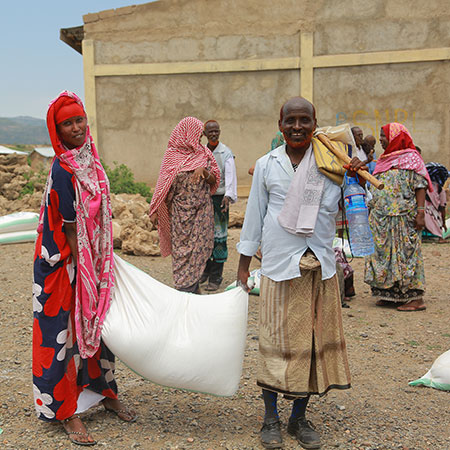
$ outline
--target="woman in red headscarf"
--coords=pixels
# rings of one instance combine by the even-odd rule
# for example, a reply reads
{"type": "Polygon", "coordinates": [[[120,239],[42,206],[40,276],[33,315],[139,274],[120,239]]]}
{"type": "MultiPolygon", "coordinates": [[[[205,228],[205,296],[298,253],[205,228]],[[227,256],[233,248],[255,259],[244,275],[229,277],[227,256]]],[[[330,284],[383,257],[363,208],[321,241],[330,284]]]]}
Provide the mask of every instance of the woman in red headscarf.
{"type": "Polygon", "coordinates": [[[423,299],[425,288],[424,266],[421,250],[421,231],[424,227],[425,193],[427,188],[432,186],[422,158],[414,146],[412,138],[405,126],[398,123],[391,123],[382,127],[380,134],[380,143],[385,151],[378,160],[373,174],[386,186],[383,190],[372,190],[373,197],[369,205],[371,209],[369,220],[375,242],[375,253],[366,258],[365,282],[371,286],[372,295],[377,298],[377,307],[398,303],[398,311],[417,311],[426,309],[423,299]]]}
{"type": "Polygon", "coordinates": [[[134,411],[127,411],[117,397],[117,387],[114,376],[114,356],[101,340],[101,329],[109,304],[114,283],[111,214],[108,179],[101,164],[87,124],[86,114],[81,101],[75,94],[65,91],[51,102],[47,115],[47,125],[55,154],[42,201],[35,252],[33,286],[33,389],[36,411],[39,418],[46,421],[61,421],[72,442],[83,445],[95,445],[78,415],[102,400],[105,409],[115,412],[122,420],[133,421],[136,417],[134,411]]]}
{"type": "Polygon", "coordinates": [[[220,172],[212,152],[199,142],[205,128],[201,121],[193,117],[185,117],[172,131],[162,163],[154,194],[151,202],[149,214],[152,222],[157,225],[160,238],[160,247],[162,256],[172,255],[172,261],[174,284],[176,289],[187,292],[199,293],[199,282],[214,245],[214,216],[211,196],[219,188],[220,172]]]}

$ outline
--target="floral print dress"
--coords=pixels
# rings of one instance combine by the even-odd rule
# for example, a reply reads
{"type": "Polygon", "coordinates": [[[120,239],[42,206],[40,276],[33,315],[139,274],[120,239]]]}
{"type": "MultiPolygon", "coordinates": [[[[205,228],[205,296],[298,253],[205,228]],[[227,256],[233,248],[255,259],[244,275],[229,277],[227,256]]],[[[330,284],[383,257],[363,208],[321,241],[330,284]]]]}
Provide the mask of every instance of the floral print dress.
{"type": "Polygon", "coordinates": [[[79,394],[86,388],[106,397],[117,398],[117,388],[114,376],[114,356],[102,342],[97,352],[92,358],[84,359],[80,357],[76,340],[73,311],[75,294],[76,269],[64,230],[64,222],[76,222],[74,177],[68,166],[55,159],[52,167],[45,207],[43,230],[38,236],[35,249],[33,291],[33,389],[36,411],[39,418],[48,421],[62,420],[76,413],[79,394]]]}
{"type": "Polygon", "coordinates": [[[210,186],[203,180],[194,184],[191,179],[193,171],[185,171],[178,174],[172,184],[166,200],[170,214],[172,249],[172,262],[174,285],[176,289],[186,289],[196,284],[200,279],[214,246],[214,213],[210,186]]]}
{"type": "Polygon", "coordinates": [[[372,189],[373,197],[369,204],[370,210],[369,221],[373,236],[376,251],[365,259],[365,282],[371,286],[372,294],[380,299],[388,301],[399,302],[421,299],[425,288],[425,280],[423,259],[421,251],[421,233],[415,229],[415,220],[417,209],[415,190],[421,188],[427,188],[427,180],[413,170],[391,169],[376,176],[386,187],[382,190],[372,189]]]}

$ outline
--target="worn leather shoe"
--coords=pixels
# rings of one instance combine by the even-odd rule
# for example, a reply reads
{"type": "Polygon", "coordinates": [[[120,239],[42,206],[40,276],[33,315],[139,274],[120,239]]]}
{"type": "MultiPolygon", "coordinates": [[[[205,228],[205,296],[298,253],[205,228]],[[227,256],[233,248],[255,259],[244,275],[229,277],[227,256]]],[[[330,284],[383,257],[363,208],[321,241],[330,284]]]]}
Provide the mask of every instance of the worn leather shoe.
{"type": "Polygon", "coordinates": [[[206,291],[213,292],[218,290],[220,286],[219,284],[209,281],[208,285],[204,288],[205,290],[206,291]]]}
{"type": "Polygon", "coordinates": [[[295,437],[303,448],[308,449],[319,449],[321,445],[320,442],[320,438],[319,434],[312,427],[311,422],[307,421],[305,417],[300,417],[295,420],[289,420],[287,430],[289,434],[295,437]]]}
{"type": "Polygon", "coordinates": [[[261,442],[264,448],[269,449],[273,449],[282,448],[283,446],[279,419],[275,418],[267,418],[264,422],[260,432],[261,442]]]}

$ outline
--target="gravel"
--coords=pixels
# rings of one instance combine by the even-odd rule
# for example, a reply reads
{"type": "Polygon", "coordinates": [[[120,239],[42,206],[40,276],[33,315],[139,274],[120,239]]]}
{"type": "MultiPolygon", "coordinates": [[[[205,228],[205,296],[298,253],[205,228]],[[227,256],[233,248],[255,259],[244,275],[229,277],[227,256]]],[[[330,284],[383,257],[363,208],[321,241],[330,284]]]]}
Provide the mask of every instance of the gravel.
{"type": "MultiPolygon", "coordinates": [[[[357,296],[349,303],[351,308],[342,310],[352,376],[352,389],[345,391],[332,391],[325,397],[312,399],[308,408],[308,417],[320,433],[324,449],[410,449],[450,449],[450,393],[427,388],[409,387],[408,382],[423,375],[439,355],[450,348],[448,273],[449,246],[445,244],[423,244],[427,279],[426,312],[401,313],[391,308],[377,308],[370,297],[368,286],[363,283],[363,261],[357,258],[351,263],[355,270],[357,296]]],[[[218,449],[241,450],[260,449],[259,432],[264,412],[259,388],[254,384],[257,349],[257,310],[259,297],[251,296],[249,304],[248,338],[240,390],[231,398],[221,398],[160,387],[140,378],[118,361],[116,372],[121,398],[139,412],[137,423],[127,424],[98,407],[83,415],[85,423],[98,443],[97,448],[130,449],[218,449]]],[[[54,449],[79,448],[68,441],[60,424],[45,423],[36,419],[33,407],[31,375],[31,348],[32,326],[31,283],[33,244],[15,244],[0,247],[0,343],[0,429],[0,447],[11,450],[49,448],[54,449]]],[[[157,257],[122,256],[163,283],[171,284],[171,260],[157,257]]],[[[234,280],[238,256],[234,249],[239,236],[239,229],[230,229],[230,257],[225,267],[223,288],[234,280]]],[[[301,448],[285,431],[291,404],[281,398],[279,404],[286,450],[301,448]]]]}

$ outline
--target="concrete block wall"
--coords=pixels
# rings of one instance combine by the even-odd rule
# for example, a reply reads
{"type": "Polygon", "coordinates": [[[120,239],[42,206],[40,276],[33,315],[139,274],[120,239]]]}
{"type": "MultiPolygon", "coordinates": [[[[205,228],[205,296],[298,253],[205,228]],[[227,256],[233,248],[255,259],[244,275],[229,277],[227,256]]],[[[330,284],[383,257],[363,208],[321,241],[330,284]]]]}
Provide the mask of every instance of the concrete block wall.
{"type": "MultiPolygon", "coordinates": [[[[161,0],[151,3],[84,15],[85,38],[94,40],[95,64],[128,64],[298,57],[300,52],[299,31],[314,31],[314,55],[325,55],[450,47],[450,13],[447,0],[431,0],[424,5],[411,0],[334,1],[268,0],[161,0]]],[[[222,125],[222,139],[235,153],[240,185],[249,185],[252,181],[246,170],[266,152],[276,131],[280,105],[288,98],[300,94],[301,84],[298,69],[255,72],[97,77],[96,96],[98,146],[106,163],[124,162],[134,170],[137,179],[154,185],[171,130],[181,118],[192,114],[203,120],[214,118],[222,125]]],[[[438,161],[450,167],[450,60],[445,61],[314,69],[314,99],[320,125],[333,125],[344,121],[360,125],[365,133],[378,135],[380,125],[396,120],[405,123],[422,149],[425,161],[438,161]]]]}

